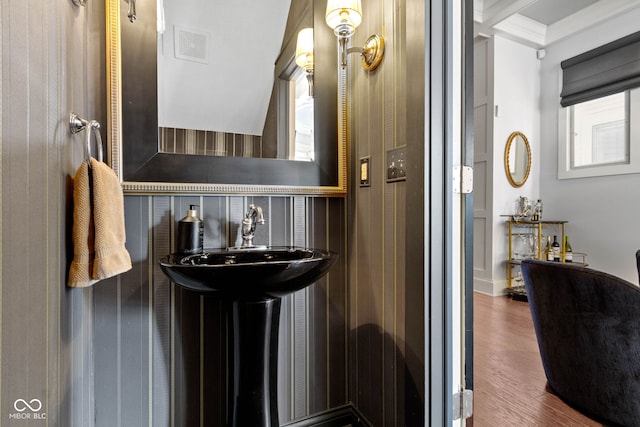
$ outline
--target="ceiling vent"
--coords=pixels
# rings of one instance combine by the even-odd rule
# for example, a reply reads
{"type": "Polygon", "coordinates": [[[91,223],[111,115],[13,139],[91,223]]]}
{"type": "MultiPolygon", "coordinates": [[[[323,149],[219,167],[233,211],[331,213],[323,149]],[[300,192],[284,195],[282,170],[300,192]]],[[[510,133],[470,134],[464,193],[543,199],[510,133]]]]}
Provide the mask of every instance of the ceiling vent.
{"type": "Polygon", "coordinates": [[[176,59],[179,59],[207,64],[209,63],[209,54],[210,34],[209,32],[190,29],[176,25],[174,28],[174,47],[176,59]]]}

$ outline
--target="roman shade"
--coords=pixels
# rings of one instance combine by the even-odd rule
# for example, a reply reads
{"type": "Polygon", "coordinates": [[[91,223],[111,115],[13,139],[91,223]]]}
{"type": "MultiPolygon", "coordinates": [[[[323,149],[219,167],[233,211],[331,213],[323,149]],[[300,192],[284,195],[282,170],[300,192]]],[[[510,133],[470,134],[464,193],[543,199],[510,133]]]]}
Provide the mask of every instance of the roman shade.
{"type": "Polygon", "coordinates": [[[576,56],[561,62],[563,73],[563,84],[561,94],[561,106],[566,107],[579,103],[610,95],[640,86],[640,31],[576,56]]]}

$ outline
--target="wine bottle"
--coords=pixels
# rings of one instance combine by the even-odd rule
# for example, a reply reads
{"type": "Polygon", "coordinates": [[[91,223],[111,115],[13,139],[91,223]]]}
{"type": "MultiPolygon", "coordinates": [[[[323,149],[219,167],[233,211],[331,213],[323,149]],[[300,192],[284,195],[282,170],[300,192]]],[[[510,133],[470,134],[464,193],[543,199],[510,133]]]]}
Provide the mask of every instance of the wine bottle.
{"type": "Polygon", "coordinates": [[[569,241],[569,236],[565,236],[564,248],[565,258],[565,262],[571,262],[573,261],[573,257],[572,248],[569,241]]]}
{"type": "Polygon", "coordinates": [[[553,261],[553,253],[551,241],[551,236],[547,236],[547,241],[544,254],[545,258],[544,259],[548,261],[553,261]]]}
{"type": "Polygon", "coordinates": [[[552,247],[553,261],[559,262],[561,259],[561,250],[559,242],[557,240],[557,235],[554,235],[553,240],[552,247]]]}

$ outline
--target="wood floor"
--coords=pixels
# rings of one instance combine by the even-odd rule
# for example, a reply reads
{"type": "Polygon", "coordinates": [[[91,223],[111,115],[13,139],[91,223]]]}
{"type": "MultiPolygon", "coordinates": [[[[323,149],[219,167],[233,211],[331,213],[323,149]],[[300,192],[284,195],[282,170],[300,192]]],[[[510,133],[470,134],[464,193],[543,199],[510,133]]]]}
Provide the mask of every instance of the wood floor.
{"type": "Polygon", "coordinates": [[[565,404],[560,398],[548,391],[545,377],[540,358],[528,304],[505,297],[492,297],[475,292],[474,298],[474,407],[472,420],[466,424],[476,427],[495,426],[603,426],[565,404]]]}

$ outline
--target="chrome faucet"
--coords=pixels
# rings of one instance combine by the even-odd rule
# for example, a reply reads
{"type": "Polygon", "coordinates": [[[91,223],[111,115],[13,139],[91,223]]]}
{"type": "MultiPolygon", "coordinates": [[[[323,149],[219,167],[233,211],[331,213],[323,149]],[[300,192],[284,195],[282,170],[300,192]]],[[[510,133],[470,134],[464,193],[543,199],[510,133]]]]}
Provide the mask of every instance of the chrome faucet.
{"type": "Polygon", "coordinates": [[[253,240],[255,233],[255,229],[257,224],[264,224],[265,221],[261,207],[250,204],[248,209],[242,222],[241,228],[242,238],[242,243],[241,248],[253,248],[257,247],[253,244],[253,240]]]}

